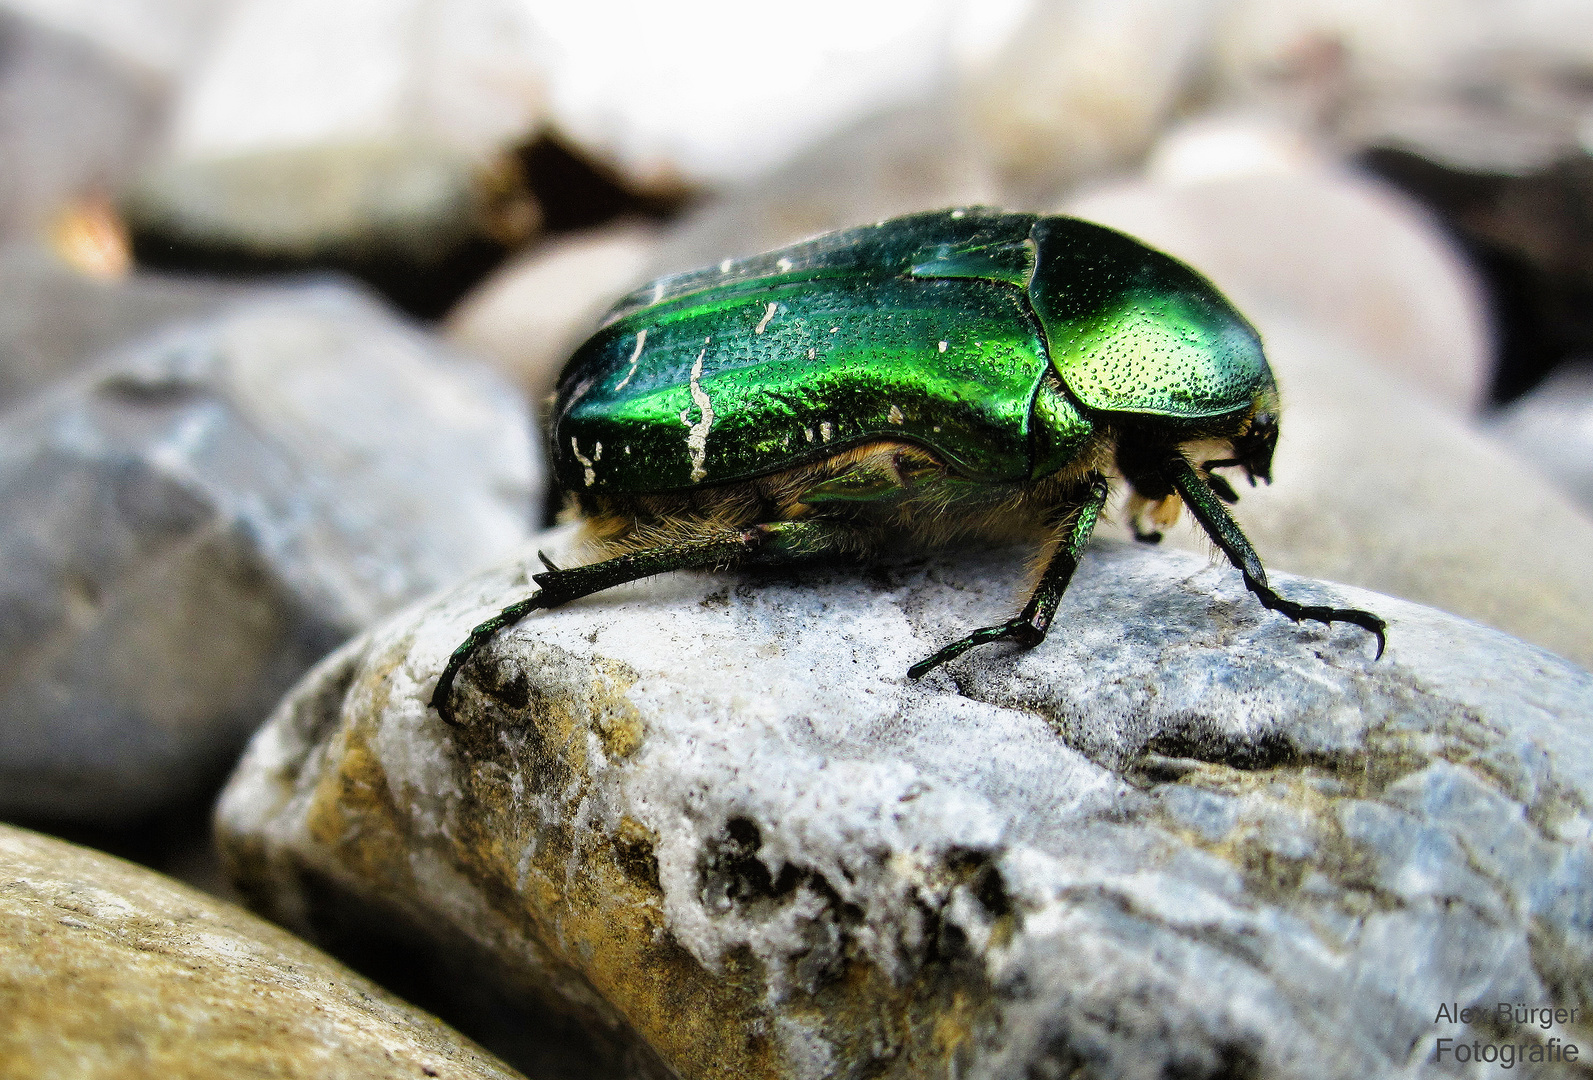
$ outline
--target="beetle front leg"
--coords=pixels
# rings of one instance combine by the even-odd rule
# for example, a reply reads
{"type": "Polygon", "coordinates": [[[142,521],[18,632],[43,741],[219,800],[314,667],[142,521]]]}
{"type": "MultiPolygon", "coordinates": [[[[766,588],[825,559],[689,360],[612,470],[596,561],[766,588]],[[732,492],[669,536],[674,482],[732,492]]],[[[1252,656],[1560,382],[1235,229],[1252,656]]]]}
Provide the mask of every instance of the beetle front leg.
{"type": "Polygon", "coordinates": [[[470,657],[498,632],[518,623],[533,611],[552,608],[617,585],[671,571],[728,567],[749,560],[785,562],[833,551],[844,544],[843,529],[830,523],[783,521],[757,525],[744,529],[723,528],[705,536],[683,539],[585,566],[559,569],[538,553],[547,571],[532,575],[539,591],[476,626],[449,657],[428,703],[447,723],[455,723],[450,700],[453,681],[470,657]]]}
{"type": "Polygon", "coordinates": [[[1026,648],[1033,648],[1045,639],[1060,601],[1070,582],[1107,499],[1109,483],[1099,474],[1092,474],[1085,502],[1078,509],[1066,538],[1058,544],[1037,585],[1019,616],[1005,623],[980,629],[940,650],[930,657],[912,666],[907,673],[909,678],[918,679],[936,667],[950,661],[977,646],[1003,640],[1016,642],[1026,648]]]}
{"type": "Polygon", "coordinates": [[[1265,571],[1257,554],[1224,506],[1220,497],[1182,456],[1176,456],[1166,467],[1166,476],[1212,540],[1241,572],[1247,587],[1267,609],[1277,611],[1296,621],[1309,620],[1325,623],[1344,622],[1359,626],[1375,635],[1377,642],[1377,657],[1381,657],[1386,644],[1386,621],[1371,613],[1357,609],[1301,604],[1282,597],[1270,587],[1265,571]]]}

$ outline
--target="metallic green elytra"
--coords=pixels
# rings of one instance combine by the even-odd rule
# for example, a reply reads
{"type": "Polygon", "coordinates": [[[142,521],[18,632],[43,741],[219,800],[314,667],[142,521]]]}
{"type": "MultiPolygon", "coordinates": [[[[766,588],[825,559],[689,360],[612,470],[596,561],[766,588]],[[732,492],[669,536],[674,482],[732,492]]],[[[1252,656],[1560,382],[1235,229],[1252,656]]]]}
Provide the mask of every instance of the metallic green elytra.
{"type": "Polygon", "coordinates": [[[1268,481],[1277,434],[1277,391],[1257,333],[1213,286],[1183,263],[1112,230],[1076,219],[965,208],[912,215],[822,236],[784,249],[658,280],[622,299],[567,364],[554,398],[550,436],[555,477],[611,559],[534,576],[541,590],[475,629],[445,667],[431,702],[449,720],[452,678],[481,642],[525,615],[629,580],[675,569],[806,558],[1028,537],[1048,546],[1048,564],[1022,615],[954,642],[909,671],[913,678],[979,644],[1002,639],[1033,647],[1042,640],[1116,476],[1129,483],[1136,536],[1145,512],[1164,522],[1186,505],[1264,605],[1295,619],[1351,622],[1376,634],[1381,654],[1385,623],[1366,611],[1297,605],[1272,591],[1257,556],[1222,504],[1238,497],[1216,469],[1236,467],[1268,481]]]}

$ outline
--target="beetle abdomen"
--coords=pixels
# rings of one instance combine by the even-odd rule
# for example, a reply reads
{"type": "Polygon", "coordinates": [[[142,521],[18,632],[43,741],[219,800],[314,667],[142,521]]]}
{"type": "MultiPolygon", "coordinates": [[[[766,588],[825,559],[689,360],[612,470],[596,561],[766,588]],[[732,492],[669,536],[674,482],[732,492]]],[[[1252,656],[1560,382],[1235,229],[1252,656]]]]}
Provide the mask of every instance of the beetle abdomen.
{"type": "Polygon", "coordinates": [[[1046,365],[1045,346],[1022,291],[999,281],[866,276],[795,281],[755,289],[735,284],[697,294],[693,303],[662,310],[644,309],[605,327],[572,357],[555,409],[555,459],[560,481],[572,490],[656,491],[738,480],[819,459],[872,438],[893,438],[922,443],[971,478],[1005,482],[1028,477],[1030,407],[1046,365]]]}

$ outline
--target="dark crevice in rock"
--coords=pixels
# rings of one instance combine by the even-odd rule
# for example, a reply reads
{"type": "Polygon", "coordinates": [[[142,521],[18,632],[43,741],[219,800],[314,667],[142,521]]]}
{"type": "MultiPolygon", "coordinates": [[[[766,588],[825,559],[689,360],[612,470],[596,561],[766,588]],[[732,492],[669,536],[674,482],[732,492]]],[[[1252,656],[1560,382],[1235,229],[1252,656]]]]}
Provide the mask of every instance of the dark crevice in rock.
{"type": "Polygon", "coordinates": [[[1299,765],[1304,757],[1288,736],[1281,732],[1247,733],[1239,737],[1196,721],[1176,725],[1149,740],[1142,752],[1172,759],[1191,759],[1245,771],[1258,771],[1299,765]]]}
{"type": "MultiPolygon", "coordinates": [[[[425,928],[407,912],[370,896],[351,892],[345,885],[315,870],[301,870],[297,878],[312,917],[311,938],[357,971],[408,1001],[432,1012],[529,1076],[566,1080],[603,1080],[616,1076],[663,1080],[673,1075],[640,1038],[611,1016],[582,1015],[579,1007],[506,971],[479,946],[428,920],[425,928]],[[499,978],[483,978],[490,971],[499,971],[499,978]]],[[[598,1000],[595,992],[588,990],[587,1000],[598,1000]]],[[[564,972],[564,978],[580,978],[573,972],[564,972]]]]}
{"type": "MultiPolygon", "coordinates": [[[[777,902],[791,896],[804,882],[823,881],[817,875],[805,874],[789,863],[781,867],[778,876],[773,875],[757,854],[762,845],[761,833],[756,824],[748,818],[738,817],[727,820],[725,832],[705,849],[699,863],[700,897],[710,911],[724,911],[749,908],[759,901],[777,902]]],[[[826,881],[821,886],[836,900],[840,900],[826,881]]]]}

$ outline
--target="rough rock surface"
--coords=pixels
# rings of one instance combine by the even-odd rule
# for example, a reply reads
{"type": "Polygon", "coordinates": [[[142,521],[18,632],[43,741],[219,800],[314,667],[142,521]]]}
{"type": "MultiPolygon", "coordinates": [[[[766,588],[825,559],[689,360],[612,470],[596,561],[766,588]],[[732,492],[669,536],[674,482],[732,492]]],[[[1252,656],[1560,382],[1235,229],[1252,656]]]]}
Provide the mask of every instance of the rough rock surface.
{"type": "Polygon", "coordinates": [[[364,1078],[515,1078],[518,1074],[430,1016],[398,1000],[309,945],[241,910],[112,857],[14,828],[0,825],[0,1076],[11,1080],[158,1077],[201,1080],[219,1076],[353,1080],[364,1078]]]}
{"type": "Polygon", "coordinates": [[[492,373],[460,362],[359,294],[329,286],[264,301],[162,336],[0,414],[0,654],[7,658],[0,704],[0,813],[113,824],[193,797],[223,775],[246,738],[295,678],[342,639],[401,604],[497,559],[525,538],[540,484],[524,401],[492,373]]]}
{"type": "MultiPolygon", "coordinates": [[[[1103,543],[1089,550],[1048,642],[1025,654],[988,647],[912,684],[904,670],[943,642],[1010,611],[1027,552],[995,551],[868,568],[669,575],[533,616],[483,649],[457,684],[461,725],[452,729],[425,705],[445,657],[473,624],[525,591],[534,562],[504,567],[388,622],[323,661],[259,733],[219,803],[222,854],[251,902],[291,925],[381,923],[475,958],[471,975],[566,1009],[608,1040],[630,1031],[684,1077],[1429,1076],[1437,1037],[1593,1042],[1589,1026],[1491,1031],[1434,1021],[1441,1002],[1587,1006],[1593,999],[1593,677],[1534,647],[1440,612],[1357,590],[1280,576],[1282,591],[1311,601],[1365,606],[1390,621],[1388,653],[1374,662],[1368,635],[1350,626],[1295,625],[1258,607],[1231,572],[1188,554],[1103,543]]],[[[554,561],[575,558],[565,533],[541,538],[554,561]]]]}

